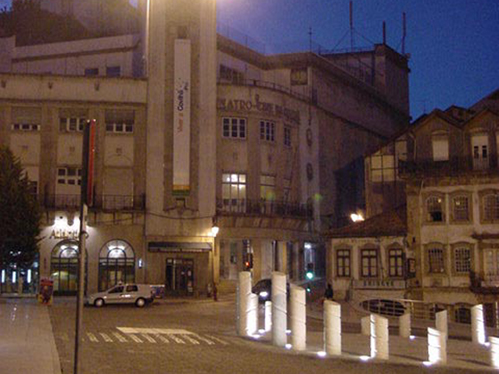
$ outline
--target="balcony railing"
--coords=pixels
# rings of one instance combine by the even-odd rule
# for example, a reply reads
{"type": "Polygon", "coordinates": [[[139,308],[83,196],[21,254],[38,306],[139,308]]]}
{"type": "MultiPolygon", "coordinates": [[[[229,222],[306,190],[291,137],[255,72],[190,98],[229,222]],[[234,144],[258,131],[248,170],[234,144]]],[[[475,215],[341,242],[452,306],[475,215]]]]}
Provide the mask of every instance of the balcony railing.
{"type": "Polygon", "coordinates": [[[407,288],[406,281],[402,279],[388,279],[384,280],[378,279],[366,279],[364,280],[354,280],[352,285],[354,289],[378,289],[391,290],[395,289],[398,290],[402,290],[407,288]]]}
{"type": "Polygon", "coordinates": [[[446,161],[435,161],[430,159],[413,161],[405,161],[399,160],[399,177],[424,176],[456,176],[471,173],[480,173],[480,174],[493,172],[497,174],[498,170],[497,163],[493,162],[492,158],[488,159],[474,160],[470,157],[454,157],[446,161]]]}
{"type": "MultiPolygon", "coordinates": [[[[145,195],[95,195],[93,204],[91,208],[109,211],[136,210],[145,210],[145,195]]],[[[80,205],[80,195],[74,194],[56,194],[54,195],[48,195],[40,196],[40,205],[47,209],[78,209],[80,205]]]]}
{"type": "Polygon", "coordinates": [[[246,214],[251,215],[278,216],[282,216],[306,218],[313,218],[313,207],[306,204],[302,204],[271,200],[260,200],[238,199],[217,199],[217,211],[221,213],[230,213],[238,215],[246,214]]]}

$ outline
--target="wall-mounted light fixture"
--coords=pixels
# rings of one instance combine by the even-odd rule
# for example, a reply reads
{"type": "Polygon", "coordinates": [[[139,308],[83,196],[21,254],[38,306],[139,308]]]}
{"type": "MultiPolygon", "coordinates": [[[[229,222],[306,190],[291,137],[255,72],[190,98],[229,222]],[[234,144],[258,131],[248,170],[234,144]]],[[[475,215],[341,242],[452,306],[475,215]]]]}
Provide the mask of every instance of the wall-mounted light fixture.
{"type": "Polygon", "coordinates": [[[213,217],[212,221],[212,225],[211,232],[213,237],[216,237],[219,231],[219,227],[217,223],[217,218],[215,217],[213,217]]]}
{"type": "Polygon", "coordinates": [[[144,268],[143,267],[143,262],[142,258],[139,258],[138,263],[139,270],[140,269],[144,268]]]}

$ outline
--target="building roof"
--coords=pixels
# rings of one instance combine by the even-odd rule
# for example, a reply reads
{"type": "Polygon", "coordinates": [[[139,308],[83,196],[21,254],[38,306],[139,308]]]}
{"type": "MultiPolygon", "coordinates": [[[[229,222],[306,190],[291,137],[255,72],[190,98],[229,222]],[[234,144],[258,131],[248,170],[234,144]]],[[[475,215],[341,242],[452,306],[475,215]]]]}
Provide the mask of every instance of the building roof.
{"type": "Polygon", "coordinates": [[[351,224],[342,228],[330,230],[326,235],[327,237],[334,238],[343,238],[368,237],[391,236],[405,236],[407,233],[407,219],[406,206],[402,205],[390,211],[382,213],[367,219],[364,221],[351,224]]]}

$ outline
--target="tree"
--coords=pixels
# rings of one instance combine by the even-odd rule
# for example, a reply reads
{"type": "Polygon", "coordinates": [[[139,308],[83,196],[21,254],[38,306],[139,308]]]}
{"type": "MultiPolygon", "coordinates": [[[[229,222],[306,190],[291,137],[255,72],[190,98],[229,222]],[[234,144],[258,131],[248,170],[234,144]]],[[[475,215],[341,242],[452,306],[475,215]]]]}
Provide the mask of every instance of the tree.
{"type": "Polygon", "coordinates": [[[0,146],[0,268],[7,264],[15,263],[19,266],[30,266],[33,262],[38,251],[38,246],[40,231],[40,222],[41,216],[38,204],[36,198],[30,191],[30,186],[28,177],[22,167],[19,159],[15,157],[9,148],[0,146]]]}

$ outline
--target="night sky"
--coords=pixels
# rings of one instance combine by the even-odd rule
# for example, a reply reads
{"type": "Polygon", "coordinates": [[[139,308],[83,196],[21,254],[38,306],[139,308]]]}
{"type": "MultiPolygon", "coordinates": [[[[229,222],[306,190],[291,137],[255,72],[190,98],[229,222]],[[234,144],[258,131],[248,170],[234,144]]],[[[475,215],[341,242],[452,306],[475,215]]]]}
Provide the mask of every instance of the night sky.
{"type": "MultiPolygon", "coordinates": [[[[407,13],[407,32],[405,52],[410,54],[410,84],[411,114],[414,119],[436,107],[444,109],[453,104],[466,107],[471,105],[499,87],[499,1],[495,0],[354,0],[354,47],[366,47],[382,41],[382,21],[387,21],[387,39],[390,46],[400,52],[402,36],[402,12],[407,13]]],[[[309,28],[312,28],[314,42],[327,49],[351,47],[349,29],[349,0],[218,0],[218,27],[235,29],[253,40],[268,53],[293,50],[308,50],[309,28]]],[[[0,7],[10,4],[10,0],[0,0],[0,7]]]]}

